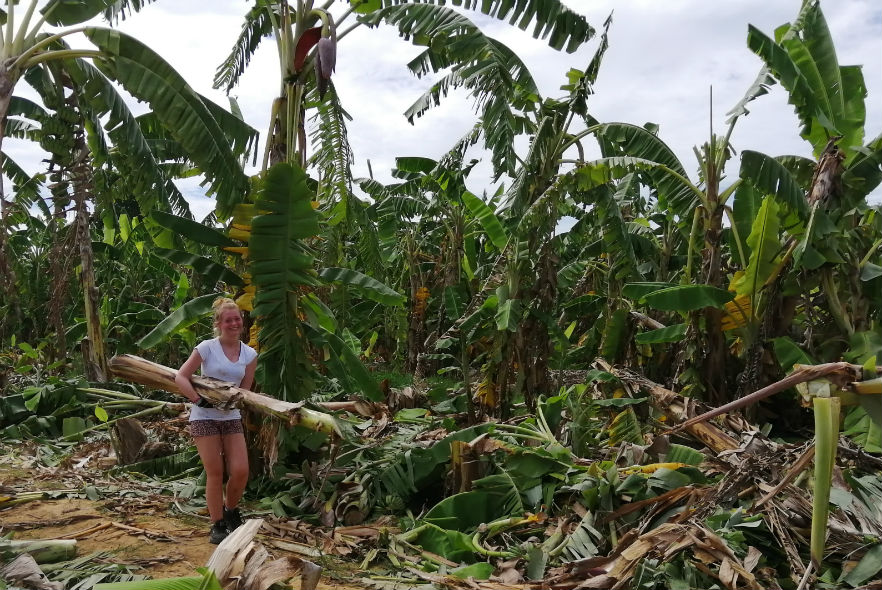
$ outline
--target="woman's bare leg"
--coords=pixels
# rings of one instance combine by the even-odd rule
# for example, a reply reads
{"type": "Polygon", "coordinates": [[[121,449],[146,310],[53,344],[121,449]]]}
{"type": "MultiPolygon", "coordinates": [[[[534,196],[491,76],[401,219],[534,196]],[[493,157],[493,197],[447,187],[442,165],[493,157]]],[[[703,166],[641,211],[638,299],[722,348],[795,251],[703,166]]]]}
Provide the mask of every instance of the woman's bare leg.
{"type": "Polygon", "coordinates": [[[206,501],[211,521],[215,522],[223,518],[223,484],[224,464],[222,455],[224,448],[220,435],[193,437],[206,473],[206,501]]]}
{"type": "Polygon", "coordinates": [[[249,465],[246,441],[243,433],[235,433],[222,436],[223,453],[226,460],[226,467],[228,479],[226,489],[226,496],[225,503],[226,507],[231,509],[237,507],[247,483],[249,474],[249,465]]]}

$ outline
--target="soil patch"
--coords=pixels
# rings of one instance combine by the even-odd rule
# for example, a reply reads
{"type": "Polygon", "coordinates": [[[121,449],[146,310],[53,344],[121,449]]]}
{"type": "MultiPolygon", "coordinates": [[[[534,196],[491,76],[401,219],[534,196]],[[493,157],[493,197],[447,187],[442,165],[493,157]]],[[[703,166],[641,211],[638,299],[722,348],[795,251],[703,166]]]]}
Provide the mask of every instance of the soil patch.
{"type": "Polygon", "coordinates": [[[208,527],[196,525],[181,518],[162,514],[120,519],[120,514],[109,511],[98,502],[80,499],[59,498],[54,500],[31,501],[0,512],[0,529],[3,533],[14,532],[14,538],[20,540],[73,538],[77,540],[77,555],[81,556],[99,552],[106,555],[100,559],[113,563],[130,564],[143,569],[136,572],[154,578],[162,578],[194,575],[196,568],[203,566],[216,548],[208,542],[208,527]]]}
{"type": "MultiPolygon", "coordinates": [[[[98,465],[97,459],[107,454],[107,448],[80,446],[63,461],[51,467],[41,462],[39,450],[27,444],[17,448],[2,444],[0,463],[0,536],[11,535],[15,540],[73,539],[77,541],[76,557],[93,556],[92,562],[128,566],[132,573],[155,579],[198,575],[195,569],[206,564],[216,548],[208,541],[209,519],[199,514],[180,513],[172,496],[135,481],[112,476],[98,465]]],[[[319,589],[362,587],[355,579],[354,563],[327,555],[321,558],[310,558],[325,568],[319,589]]],[[[282,557],[286,552],[275,547],[268,547],[272,556],[282,557]]],[[[300,587],[295,578],[294,587],[300,587]]]]}

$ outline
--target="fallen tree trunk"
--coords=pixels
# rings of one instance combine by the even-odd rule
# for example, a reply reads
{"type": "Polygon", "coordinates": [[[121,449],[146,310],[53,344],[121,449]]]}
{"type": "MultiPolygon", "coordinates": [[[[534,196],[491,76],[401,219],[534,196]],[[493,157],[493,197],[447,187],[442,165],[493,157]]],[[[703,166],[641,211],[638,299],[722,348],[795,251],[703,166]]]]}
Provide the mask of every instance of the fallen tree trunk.
{"type": "Polygon", "coordinates": [[[729,403],[706,412],[698,416],[692,417],[671,429],[670,433],[690,428],[717,416],[748,406],[770,396],[805,382],[823,378],[829,379],[843,388],[852,383],[860,380],[862,372],[862,366],[843,362],[836,362],[817,365],[796,366],[795,370],[786,377],[761,389],[729,403]]]}
{"type": "MultiPolygon", "coordinates": [[[[680,422],[689,418],[690,408],[690,400],[638,374],[612,366],[601,359],[597,359],[597,365],[604,370],[614,375],[623,382],[644,390],[650,394],[650,403],[655,407],[666,414],[672,421],[680,422]]],[[[679,423],[678,428],[682,428],[689,434],[704,444],[715,453],[734,450],[740,448],[740,443],[715,425],[703,422],[699,422],[688,426],[679,423]]]]}
{"type": "MultiPolygon", "coordinates": [[[[291,403],[234,386],[230,383],[213,378],[193,375],[191,381],[197,393],[220,408],[245,407],[250,410],[280,419],[289,426],[299,425],[315,431],[340,436],[341,432],[333,416],[303,407],[303,403],[291,403]]],[[[109,366],[112,373],[117,377],[151,387],[175,393],[180,393],[175,381],[176,370],[147,360],[134,355],[116,355],[110,361],[109,366]]]]}
{"type": "Polygon", "coordinates": [[[120,465],[127,465],[142,461],[172,454],[174,450],[169,443],[161,441],[150,441],[147,432],[139,421],[134,418],[121,418],[116,421],[110,431],[111,443],[120,465]]]}

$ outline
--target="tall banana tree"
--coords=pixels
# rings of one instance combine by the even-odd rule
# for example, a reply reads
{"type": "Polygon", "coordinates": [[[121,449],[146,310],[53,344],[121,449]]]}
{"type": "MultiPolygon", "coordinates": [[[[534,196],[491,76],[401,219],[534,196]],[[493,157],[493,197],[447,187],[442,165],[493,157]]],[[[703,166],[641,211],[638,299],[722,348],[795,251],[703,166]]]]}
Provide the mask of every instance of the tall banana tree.
{"type": "Polygon", "coordinates": [[[683,165],[653,130],[620,123],[595,124],[584,133],[598,137],[604,158],[579,167],[583,189],[634,174],[653,191],[663,215],[657,221],[673,239],[663,248],[686,259],[681,268],[670,268],[664,284],[633,285],[627,293],[658,311],[674,311],[669,293],[703,292],[705,303],[692,314],[681,357],[679,380],[699,386],[716,403],[759,386],[771,343],[791,334],[791,321],[802,298],[806,302],[801,313],[838,327],[838,334],[825,329],[814,342],[826,341],[834,356],[843,352],[842,341],[867,352],[874,347],[865,297],[869,284],[878,274],[867,264],[878,247],[866,225],[875,215],[866,209],[864,198],[879,182],[879,139],[862,146],[865,91],[859,68],[839,66],[818,2],[805,2],[794,24],[778,28],[774,41],[752,27],[747,42],[766,64],[751,87],[730,114],[726,135],[713,138],[697,152],[700,168],[698,181],[690,180],[683,165]],[[775,159],[750,150],[742,151],[739,179],[724,182],[723,169],[732,152],[728,142],[737,119],[749,113],[746,107],[778,80],[785,86],[803,124],[802,135],[811,142],[819,162],[788,156],[775,159]],[[826,294],[819,309],[811,292],[820,287],[826,294]],[[738,378],[729,369],[737,366],[735,352],[745,363],[738,378]],[[739,340],[727,342],[724,333],[738,329],[739,340]],[[688,364],[700,367],[701,373],[690,378],[688,364]],[[799,279],[801,273],[820,268],[820,272],[799,279]],[[795,263],[805,270],[785,272],[795,263]],[[729,216],[729,228],[722,226],[722,216],[729,216]],[[785,226],[790,237],[781,239],[785,226]],[[855,331],[853,317],[862,329],[855,331]],[[721,272],[728,267],[735,275],[721,272]]]}
{"type": "MultiPolygon", "coordinates": [[[[838,342],[823,353],[835,358],[844,353],[856,361],[881,352],[882,342],[872,335],[878,332],[878,320],[872,317],[870,301],[874,295],[873,282],[879,275],[871,261],[880,246],[871,229],[877,214],[866,205],[866,196],[882,182],[882,135],[864,144],[866,86],[859,66],[840,66],[824,15],[817,1],[805,1],[795,21],[777,28],[774,40],[752,26],[748,33],[748,45],[762,60],[771,77],[784,87],[801,123],[800,134],[811,146],[817,162],[788,158],[773,159],[756,152],[743,153],[740,177],[752,188],[737,196],[749,204],[742,209],[756,208],[757,195],[782,201],[782,219],[795,208],[799,223],[784,223],[787,249],[776,267],[786,266],[799,276],[800,291],[808,301],[813,290],[820,289],[825,293],[824,313],[813,320],[817,341],[838,342]]],[[[763,281],[770,284],[776,278],[767,274],[763,281]]],[[[805,344],[812,351],[815,346],[810,338],[805,344]]]]}
{"type": "MultiPolygon", "coordinates": [[[[247,190],[248,184],[231,146],[241,149],[253,139],[252,131],[240,122],[225,120],[223,129],[217,120],[221,109],[207,103],[157,54],[127,35],[105,28],[81,25],[102,12],[109,18],[142,8],[146,2],[112,2],[108,0],[87,0],[71,3],[60,0],[50,0],[41,6],[39,0],[30,0],[25,7],[16,2],[7,2],[0,40],[0,163],[2,163],[2,141],[6,133],[7,118],[16,86],[34,70],[51,63],[68,63],[77,58],[89,59],[107,76],[120,83],[138,99],[146,101],[159,119],[182,145],[189,158],[197,165],[220,200],[234,200],[247,190]],[[63,40],[74,33],[83,33],[92,45],[84,49],[69,48],[63,40]],[[50,25],[63,28],[58,32],[48,32],[43,29],[50,25]]],[[[10,266],[7,241],[11,203],[0,184],[0,273],[10,301],[17,301],[15,277],[10,266]]],[[[124,117],[111,118],[111,125],[121,128],[117,138],[128,140],[137,145],[137,135],[124,117]]],[[[85,86],[94,98],[104,92],[99,83],[85,86]]],[[[108,109],[118,116],[120,105],[111,102],[108,109]]],[[[139,145],[134,151],[144,153],[144,145],[139,145]]]]}
{"type": "Polygon", "coordinates": [[[449,326],[451,316],[470,297],[471,278],[483,262],[477,258],[475,239],[469,230],[470,214],[465,201],[478,198],[468,192],[465,186],[466,177],[477,162],[462,163],[466,150],[477,137],[471,132],[439,161],[421,157],[397,158],[393,176],[402,181],[385,185],[369,179],[361,179],[359,185],[375,202],[371,207],[371,215],[376,221],[380,249],[376,253],[368,252],[357,260],[368,260],[376,255],[385,269],[385,280],[409,293],[410,307],[408,311],[403,367],[407,371],[428,374],[437,363],[429,362],[423,354],[432,350],[435,341],[449,326]]]}
{"type": "MultiPolygon", "coordinates": [[[[494,319],[497,332],[493,340],[493,350],[483,368],[483,380],[478,389],[483,403],[494,413],[507,415],[514,399],[522,395],[530,407],[534,406],[539,395],[549,393],[553,388],[548,377],[549,361],[556,343],[561,346],[566,339],[557,323],[559,313],[558,280],[560,265],[561,241],[555,237],[560,217],[572,209],[567,189],[559,184],[559,176],[568,163],[566,153],[582,147],[574,140],[572,128],[578,123],[593,120],[587,111],[587,98],[591,93],[604,55],[608,47],[608,32],[612,18],[605,21],[604,30],[597,49],[584,71],[570,70],[568,95],[559,100],[537,98],[530,115],[525,118],[530,135],[530,144],[510,188],[502,197],[498,212],[508,236],[500,248],[494,319]]],[[[485,224],[485,228],[492,236],[492,217],[480,212],[480,204],[473,204],[472,209],[485,224]]],[[[525,98],[519,94],[529,87],[522,81],[514,85],[513,97],[523,104],[525,98]]],[[[485,118],[496,116],[492,111],[484,113],[485,118]]],[[[506,172],[500,166],[500,160],[496,173],[506,172]]]]}
{"type": "MultiPolygon", "coordinates": [[[[523,132],[524,118],[509,105],[524,103],[520,96],[529,96],[536,85],[522,77],[523,65],[512,52],[483,34],[469,19],[439,2],[417,3],[378,0],[345,2],[346,8],[336,12],[331,2],[319,7],[311,0],[303,0],[295,3],[260,0],[252,4],[233,52],[217,71],[216,86],[233,89],[263,37],[274,36],[279,57],[279,94],[273,105],[262,169],[281,161],[302,169],[309,164],[317,169],[318,202],[335,231],[326,234],[327,253],[320,258],[347,269],[346,244],[356,225],[362,224],[359,250],[377,252],[379,247],[365,211],[351,195],[349,164],[352,158],[345,131],[345,113],[336,98],[330,80],[336,57],[336,46],[356,26],[386,23],[396,26],[403,37],[436,38],[410,67],[419,76],[446,68],[451,72],[408,112],[408,116],[417,117],[452,88],[465,87],[473,94],[485,113],[483,131],[501,172],[514,172],[515,159],[509,146],[514,135],[523,132]],[[306,108],[308,104],[319,104],[316,117],[318,132],[314,134],[313,157],[307,158],[306,108]],[[494,116],[503,117],[496,123],[490,123],[494,116]]],[[[516,8],[522,26],[535,23],[534,37],[548,36],[551,47],[572,51],[594,34],[585,19],[564,7],[558,0],[530,2],[516,8]]],[[[512,16],[512,6],[504,2],[485,2],[479,7],[483,13],[503,20],[512,16]]],[[[276,325],[285,318],[272,315],[258,317],[258,323],[276,325]]],[[[260,255],[250,243],[248,254],[253,259],[260,255]]],[[[275,306],[263,305],[262,310],[282,310],[278,301],[275,306]]],[[[219,201],[221,215],[229,212],[228,205],[219,201]]],[[[251,270],[252,280],[258,285],[257,272],[251,270]]],[[[292,377],[283,377],[280,382],[293,383],[292,377]]],[[[275,345],[267,338],[261,339],[269,346],[275,345]]]]}

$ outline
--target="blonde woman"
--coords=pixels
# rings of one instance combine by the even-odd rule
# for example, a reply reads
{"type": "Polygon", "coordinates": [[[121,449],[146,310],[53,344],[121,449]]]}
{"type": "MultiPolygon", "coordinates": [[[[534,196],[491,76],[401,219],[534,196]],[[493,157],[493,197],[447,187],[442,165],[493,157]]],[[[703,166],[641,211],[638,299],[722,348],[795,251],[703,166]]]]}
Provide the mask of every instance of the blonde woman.
{"type": "Polygon", "coordinates": [[[223,410],[215,408],[195,391],[190,380],[197,368],[201,368],[201,375],[221,379],[246,389],[252,388],[258,353],[240,340],[243,328],[242,314],[234,301],[228,298],[218,298],[213,302],[215,338],[200,342],[178,371],[175,380],[182,394],[193,403],[189,418],[190,432],[193,437],[206,473],[206,500],[211,520],[210,543],[217,544],[242,523],[238,506],[248,479],[249,469],[246,444],[239,409],[223,410]],[[225,491],[223,484],[225,470],[228,477],[225,491]]]}

